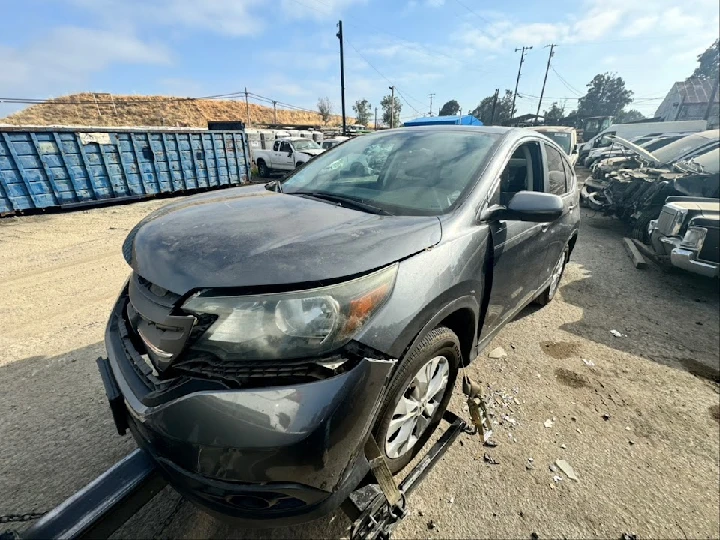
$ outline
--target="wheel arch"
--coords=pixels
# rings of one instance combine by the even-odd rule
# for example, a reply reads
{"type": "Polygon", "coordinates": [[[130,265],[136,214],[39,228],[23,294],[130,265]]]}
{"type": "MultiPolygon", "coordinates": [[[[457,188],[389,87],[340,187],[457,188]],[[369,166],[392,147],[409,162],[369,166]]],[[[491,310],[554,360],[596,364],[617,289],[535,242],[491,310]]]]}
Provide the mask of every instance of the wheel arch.
{"type": "Polygon", "coordinates": [[[419,331],[415,333],[413,338],[404,348],[402,355],[404,357],[421,342],[425,335],[438,326],[445,326],[449,328],[457,335],[460,342],[463,361],[467,364],[474,359],[473,354],[478,335],[477,330],[480,307],[475,296],[462,296],[447,303],[433,315],[429,316],[419,331]]]}

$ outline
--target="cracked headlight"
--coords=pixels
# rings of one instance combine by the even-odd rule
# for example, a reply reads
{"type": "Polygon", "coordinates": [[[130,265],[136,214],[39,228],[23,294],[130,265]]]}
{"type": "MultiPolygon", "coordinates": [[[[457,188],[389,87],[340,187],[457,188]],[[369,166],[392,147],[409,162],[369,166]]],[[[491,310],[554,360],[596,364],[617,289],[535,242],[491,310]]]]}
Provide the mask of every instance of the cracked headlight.
{"type": "Polygon", "coordinates": [[[245,296],[222,296],[211,290],[203,291],[189,298],[183,306],[183,310],[195,314],[215,314],[218,318],[192,346],[194,350],[209,352],[221,358],[238,357],[245,359],[287,359],[321,355],[332,351],[347,343],[384,303],[392,292],[398,264],[394,265],[353,280],[320,288],[282,293],[245,296]]]}
{"type": "Polygon", "coordinates": [[[681,242],[681,247],[689,248],[695,250],[700,250],[707,233],[707,229],[699,227],[689,227],[686,232],[681,242]]]}

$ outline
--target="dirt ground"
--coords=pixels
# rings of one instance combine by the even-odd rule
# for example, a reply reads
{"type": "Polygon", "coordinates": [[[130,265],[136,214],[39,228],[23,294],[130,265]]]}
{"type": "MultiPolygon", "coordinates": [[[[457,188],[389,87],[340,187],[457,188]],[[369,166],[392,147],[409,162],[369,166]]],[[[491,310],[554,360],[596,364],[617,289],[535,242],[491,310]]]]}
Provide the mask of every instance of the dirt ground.
{"type": "MultiPolygon", "coordinates": [[[[636,271],[623,248],[620,223],[586,211],[578,243],[555,301],[543,309],[529,307],[504,329],[469,370],[484,386],[492,407],[495,448],[484,448],[476,436],[463,435],[409,499],[410,514],[395,533],[397,538],[529,538],[533,532],[541,538],[618,538],[625,532],[644,538],[720,538],[720,392],[717,382],[720,366],[718,282],[651,267],[636,271]],[[577,482],[550,468],[558,458],[566,460],[577,474],[577,482]],[[492,361],[487,353],[500,345],[508,356],[492,361]],[[498,463],[488,464],[484,454],[498,463]]],[[[110,308],[128,272],[119,247],[130,228],[164,200],[97,209],[0,220],[0,492],[0,515],[46,510],[61,502],[134,448],[132,439],[116,435],[94,360],[104,354],[103,329],[110,308]]],[[[167,488],[115,534],[120,538],[161,537],[184,538],[334,538],[345,536],[348,522],[340,513],[293,529],[246,531],[208,517],[167,488]]],[[[459,394],[451,401],[451,410],[468,417],[459,394]]]]}

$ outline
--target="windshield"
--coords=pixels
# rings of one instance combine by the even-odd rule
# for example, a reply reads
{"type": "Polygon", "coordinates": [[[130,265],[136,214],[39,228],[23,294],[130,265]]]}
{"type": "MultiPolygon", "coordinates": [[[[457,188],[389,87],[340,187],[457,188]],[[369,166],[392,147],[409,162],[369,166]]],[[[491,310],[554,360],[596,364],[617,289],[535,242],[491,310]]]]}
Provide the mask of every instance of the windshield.
{"type": "Polygon", "coordinates": [[[703,145],[713,141],[706,136],[699,134],[694,134],[685,137],[657,150],[653,153],[660,163],[668,163],[677,159],[689,152],[703,145]]]}
{"type": "Polygon", "coordinates": [[[567,132],[558,132],[544,131],[543,134],[555,141],[558,145],[562,147],[566,154],[570,154],[572,149],[571,148],[571,134],[567,132]]]}
{"type": "Polygon", "coordinates": [[[308,139],[304,140],[299,140],[291,141],[295,149],[300,151],[304,150],[313,149],[320,149],[321,147],[315,142],[311,140],[308,139]]]}
{"type": "Polygon", "coordinates": [[[313,193],[343,197],[368,204],[394,215],[438,215],[449,211],[473,184],[488,155],[488,151],[501,135],[480,132],[452,131],[398,130],[354,139],[332,149],[312,160],[282,184],[283,193],[313,193]]]}

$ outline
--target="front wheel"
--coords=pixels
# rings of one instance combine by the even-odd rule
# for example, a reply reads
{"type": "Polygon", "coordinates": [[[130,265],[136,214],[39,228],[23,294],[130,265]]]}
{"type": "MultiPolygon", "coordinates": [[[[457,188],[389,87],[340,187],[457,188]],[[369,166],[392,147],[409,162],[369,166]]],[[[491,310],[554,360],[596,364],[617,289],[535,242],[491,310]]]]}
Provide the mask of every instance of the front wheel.
{"type": "Polygon", "coordinates": [[[387,396],[374,431],[377,442],[383,453],[392,472],[396,473],[406,466],[427,441],[439,423],[450,399],[457,375],[461,357],[460,344],[457,335],[446,327],[438,327],[431,331],[408,355],[401,363],[390,384],[387,396]]]}

